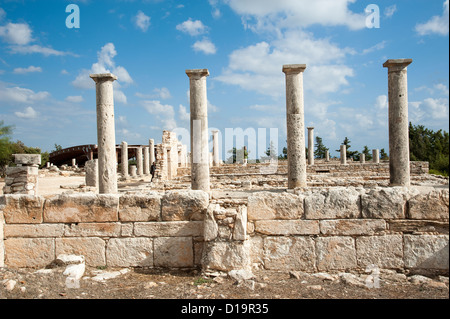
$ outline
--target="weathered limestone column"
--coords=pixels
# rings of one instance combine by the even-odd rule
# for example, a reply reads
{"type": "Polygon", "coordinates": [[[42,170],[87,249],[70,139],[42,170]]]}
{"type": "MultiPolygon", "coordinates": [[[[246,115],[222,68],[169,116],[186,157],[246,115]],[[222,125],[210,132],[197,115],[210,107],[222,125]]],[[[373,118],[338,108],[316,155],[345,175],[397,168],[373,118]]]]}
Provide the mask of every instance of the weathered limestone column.
{"type": "Polygon", "coordinates": [[[342,165],[346,165],[347,163],[347,157],[346,150],[347,148],[345,144],[341,144],[343,145],[340,145],[340,160],[342,165]]]}
{"type": "Polygon", "coordinates": [[[95,81],[96,85],[97,125],[99,176],[99,194],[117,193],[117,177],[116,156],[115,133],[114,105],[113,90],[113,81],[117,80],[116,76],[110,73],[105,74],[91,74],[90,77],[95,81]]]}
{"type": "Polygon", "coordinates": [[[218,167],[220,166],[219,149],[219,134],[218,136],[219,131],[213,131],[213,165],[214,167],[218,167]]]}
{"type": "Polygon", "coordinates": [[[303,73],[306,68],[306,64],[297,64],[293,65],[284,65],[282,70],[286,76],[286,101],[287,135],[288,163],[288,188],[293,189],[299,187],[306,187],[306,163],[304,125],[304,106],[303,83],[303,73]]]}
{"type": "Polygon", "coordinates": [[[86,173],[85,178],[85,182],[86,186],[97,187],[98,187],[99,178],[98,171],[98,159],[93,159],[95,160],[90,160],[85,163],[85,169],[86,173]]]}
{"type": "Polygon", "coordinates": [[[129,172],[128,153],[128,143],[124,141],[123,140],[121,147],[121,163],[122,175],[125,179],[129,177],[129,172]]]}
{"type": "Polygon", "coordinates": [[[143,150],[143,171],[144,175],[148,175],[150,174],[149,163],[149,147],[144,147],[143,150]]]}
{"type": "Polygon", "coordinates": [[[137,175],[137,169],[136,165],[131,165],[130,168],[130,173],[131,177],[136,177],[137,175]]]}
{"type": "Polygon", "coordinates": [[[150,163],[150,167],[155,161],[155,144],[154,139],[149,139],[149,147],[150,163]]]}
{"type": "Polygon", "coordinates": [[[308,165],[314,165],[314,127],[308,127],[308,165]]]}
{"type": "Polygon", "coordinates": [[[191,140],[192,163],[191,164],[191,184],[192,190],[197,190],[210,191],[209,161],[208,134],[207,101],[207,92],[206,77],[210,75],[208,69],[197,69],[195,70],[185,70],[190,80],[190,118],[191,140]]]}
{"type": "Polygon", "coordinates": [[[77,163],[76,165],[76,160],[77,159],[73,158],[71,164],[72,167],[76,167],[77,163]]]}
{"type": "Polygon", "coordinates": [[[377,149],[373,149],[372,151],[373,163],[377,164],[381,163],[380,162],[379,150],[377,149]]]}
{"type": "Polygon", "coordinates": [[[330,157],[329,150],[326,150],[325,153],[325,161],[328,162],[330,161],[330,157]]]}
{"type": "Polygon", "coordinates": [[[360,162],[361,164],[365,164],[365,154],[360,154],[360,162]]]}
{"type": "Polygon", "coordinates": [[[141,146],[136,149],[136,158],[137,174],[138,176],[142,176],[143,174],[143,150],[141,146]]]}
{"type": "Polygon", "coordinates": [[[412,59],[389,59],[382,66],[388,68],[388,84],[389,106],[389,152],[390,182],[391,186],[410,186],[410,161],[409,140],[408,103],[407,72],[407,66],[412,63],[412,59]]]}

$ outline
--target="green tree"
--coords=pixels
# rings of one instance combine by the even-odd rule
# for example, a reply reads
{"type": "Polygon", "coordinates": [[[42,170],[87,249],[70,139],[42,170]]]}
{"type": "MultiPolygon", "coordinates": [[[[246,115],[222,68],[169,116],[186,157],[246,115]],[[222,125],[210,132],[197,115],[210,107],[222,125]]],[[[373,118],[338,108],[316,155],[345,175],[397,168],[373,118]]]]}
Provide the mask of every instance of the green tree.
{"type": "Polygon", "coordinates": [[[389,157],[384,148],[383,147],[380,151],[380,154],[381,160],[389,160],[389,157]]]}
{"type": "Polygon", "coordinates": [[[233,147],[233,149],[228,151],[227,153],[232,154],[226,161],[226,163],[236,163],[238,159],[239,160],[242,160],[249,157],[248,156],[249,153],[244,146],[242,149],[236,149],[236,147],[233,147]]]}
{"type": "Polygon", "coordinates": [[[5,167],[7,164],[8,166],[11,161],[11,155],[12,153],[11,148],[10,137],[12,133],[13,127],[11,126],[6,126],[3,121],[0,121],[0,175],[3,176],[5,167]]]}
{"type": "Polygon", "coordinates": [[[316,137],[316,141],[314,154],[315,158],[318,158],[322,159],[326,157],[326,151],[329,151],[329,148],[326,148],[321,137],[317,136],[316,137]]]}
{"type": "MultiPolygon", "coordinates": [[[[344,141],[343,141],[342,145],[346,145],[346,150],[347,158],[352,158],[355,160],[359,160],[359,152],[357,151],[350,151],[351,145],[350,146],[351,141],[347,138],[349,137],[345,137],[344,141]]],[[[336,150],[336,152],[340,152],[340,148],[339,150],[336,150]]]]}

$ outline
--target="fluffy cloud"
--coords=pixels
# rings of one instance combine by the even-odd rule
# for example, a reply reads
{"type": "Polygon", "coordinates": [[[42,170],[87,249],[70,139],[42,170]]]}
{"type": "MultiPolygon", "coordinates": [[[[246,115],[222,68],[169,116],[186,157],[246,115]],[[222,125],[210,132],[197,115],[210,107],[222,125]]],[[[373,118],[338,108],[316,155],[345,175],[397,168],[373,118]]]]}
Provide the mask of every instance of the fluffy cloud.
{"type": "Polygon", "coordinates": [[[11,44],[20,45],[25,45],[32,41],[33,41],[32,36],[32,31],[28,24],[22,23],[9,23],[4,26],[0,26],[0,36],[5,41],[11,44]]]}
{"type": "Polygon", "coordinates": [[[184,33],[186,33],[192,36],[197,36],[203,34],[207,32],[207,28],[206,27],[200,20],[197,20],[193,21],[190,17],[188,20],[176,26],[176,29],[184,33]]]}
{"type": "Polygon", "coordinates": [[[159,123],[159,128],[165,130],[171,130],[176,128],[177,126],[175,118],[175,112],[173,106],[169,105],[164,105],[158,100],[145,100],[140,103],[148,113],[152,115],[153,119],[159,123]]]}
{"type": "Polygon", "coordinates": [[[16,112],[14,113],[17,117],[27,119],[33,119],[37,118],[38,114],[32,107],[28,107],[23,111],[25,112],[16,112]]]}
{"type": "Polygon", "coordinates": [[[148,29],[150,25],[150,17],[146,15],[141,11],[138,11],[137,15],[135,17],[135,23],[138,28],[142,30],[140,31],[146,32],[148,29]]]}
{"type": "Polygon", "coordinates": [[[0,101],[8,102],[13,103],[25,103],[30,104],[35,102],[44,100],[50,97],[50,93],[46,92],[47,91],[37,92],[37,93],[32,90],[24,88],[18,87],[6,87],[0,83],[0,101]]]}
{"type": "Polygon", "coordinates": [[[76,103],[80,103],[84,101],[83,97],[81,96],[69,96],[65,99],[67,102],[76,103]]]}
{"type": "Polygon", "coordinates": [[[215,46],[209,39],[205,38],[203,40],[195,42],[193,46],[191,47],[197,52],[202,52],[207,55],[214,54],[218,51],[217,50],[215,46]]]}
{"type": "Polygon", "coordinates": [[[42,72],[42,68],[40,67],[30,66],[27,68],[15,68],[13,72],[13,73],[18,74],[24,74],[38,72],[42,72]]]}
{"type": "Polygon", "coordinates": [[[436,34],[440,35],[444,35],[444,36],[449,34],[449,0],[446,0],[443,5],[444,8],[442,16],[434,16],[428,21],[422,24],[417,24],[415,28],[416,32],[420,35],[436,34]]]}

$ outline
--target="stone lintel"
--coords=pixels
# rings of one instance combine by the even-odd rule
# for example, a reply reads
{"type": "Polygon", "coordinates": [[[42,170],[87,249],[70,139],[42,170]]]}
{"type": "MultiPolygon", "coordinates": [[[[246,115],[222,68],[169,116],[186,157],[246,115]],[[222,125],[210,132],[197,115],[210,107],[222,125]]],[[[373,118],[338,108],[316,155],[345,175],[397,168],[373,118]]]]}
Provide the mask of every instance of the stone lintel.
{"type": "Polygon", "coordinates": [[[190,70],[186,70],[186,75],[187,73],[188,77],[198,77],[209,76],[210,74],[208,70],[209,69],[192,69],[190,70]]]}
{"type": "Polygon", "coordinates": [[[15,160],[15,164],[32,165],[41,165],[41,155],[39,154],[14,154],[15,160]]]}
{"type": "Polygon", "coordinates": [[[290,64],[288,65],[283,65],[283,67],[282,71],[285,73],[299,73],[303,72],[306,68],[306,64],[290,64]]]}
{"type": "Polygon", "coordinates": [[[383,67],[392,68],[402,68],[406,67],[414,61],[411,59],[388,59],[383,65],[383,67]]]}
{"type": "Polygon", "coordinates": [[[115,75],[111,73],[105,73],[101,74],[90,74],[90,76],[95,82],[104,81],[114,81],[118,79],[119,78],[115,75]]]}

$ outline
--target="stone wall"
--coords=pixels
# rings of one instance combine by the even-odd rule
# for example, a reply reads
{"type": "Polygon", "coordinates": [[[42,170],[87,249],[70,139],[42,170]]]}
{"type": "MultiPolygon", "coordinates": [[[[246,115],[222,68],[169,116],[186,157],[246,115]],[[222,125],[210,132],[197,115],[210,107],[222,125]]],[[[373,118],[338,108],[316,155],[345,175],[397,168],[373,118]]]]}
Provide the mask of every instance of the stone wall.
{"type": "Polygon", "coordinates": [[[7,195],[0,197],[0,234],[4,239],[0,244],[0,264],[13,268],[31,267],[36,268],[48,266],[59,254],[77,254],[85,256],[86,263],[91,266],[128,267],[168,267],[179,268],[202,267],[206,270],[219,271],[256,267],[281,270],[299,270],[308,272],[358,270],[370,265],[391,269],[406,269],[418,272],[431,272],[448,273],[449,251],[449,188],[429,187],[381,187],[369,189],[349,187],[289,192],[256,192],[238,200],[222,200],[201,191],[168,191],[164,193],[109,195],[82,194],[53,196],[48,198],[26,195],[7,195]]]}

